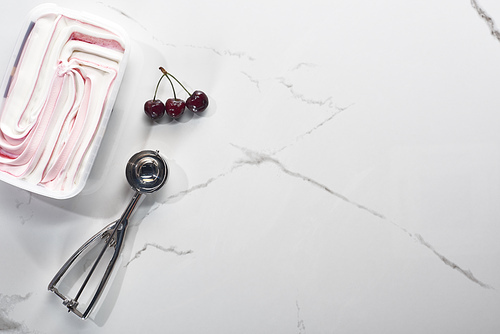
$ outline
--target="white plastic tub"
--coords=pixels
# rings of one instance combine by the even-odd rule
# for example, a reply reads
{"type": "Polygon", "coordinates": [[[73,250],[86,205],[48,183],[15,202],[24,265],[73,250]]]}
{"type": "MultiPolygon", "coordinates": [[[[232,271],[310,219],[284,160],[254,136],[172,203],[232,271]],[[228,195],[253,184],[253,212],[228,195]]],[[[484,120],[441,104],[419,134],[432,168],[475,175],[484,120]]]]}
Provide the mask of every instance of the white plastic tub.
{"type": "Polygon", "coordinates": [[[26,23],[15,48],[0,91],[3,95],[0,104],[0,180],[34,193],[58,199],[70,198],[78,194],[84,187],[95,159],[122,80],[129,53],[129,42],[126,33],[117,25],[92,15],[59,7],[51,3],[35,7],[29,14],[26,23]]]}

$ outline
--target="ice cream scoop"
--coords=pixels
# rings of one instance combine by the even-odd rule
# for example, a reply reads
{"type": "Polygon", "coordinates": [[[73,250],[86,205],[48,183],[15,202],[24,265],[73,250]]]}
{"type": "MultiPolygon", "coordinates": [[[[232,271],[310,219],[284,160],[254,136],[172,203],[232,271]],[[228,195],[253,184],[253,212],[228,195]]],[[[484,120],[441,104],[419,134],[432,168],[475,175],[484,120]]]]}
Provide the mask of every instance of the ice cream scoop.
{"type": "Polygon", "coordinates": [[[86,319],[90,314],[102,294],[121,251],[129,219],[139,200],[143,194],[150,193],[158,190],[165,184],[168,174],[168,169],[166,161],[162,158],[158,151],[144,150],[133,155],[129,160],[126,167],[126,177],[131,187],[136,191],[131,201],[119,219],[111,223],[104,228],[92,237],[77,250],[66,262],[57,273],[49,284],[48,290],[53,292],[63,300],[63,304],[67,307],[68,311],[72,312],[81,318],[86,319]],[[105,239],[105,244],[94,261],[82,284],[74,298],[70,298],[61,293],[56,286],[61,279],[80,256],[101,239],[105,239]],[[111,247],[114,247],[114,252],[101,280],[98,285],[93,296],[83,312],[77,309],[80,297],[87,286],[90,279],[94,273],[106,250],[111,247]]]}

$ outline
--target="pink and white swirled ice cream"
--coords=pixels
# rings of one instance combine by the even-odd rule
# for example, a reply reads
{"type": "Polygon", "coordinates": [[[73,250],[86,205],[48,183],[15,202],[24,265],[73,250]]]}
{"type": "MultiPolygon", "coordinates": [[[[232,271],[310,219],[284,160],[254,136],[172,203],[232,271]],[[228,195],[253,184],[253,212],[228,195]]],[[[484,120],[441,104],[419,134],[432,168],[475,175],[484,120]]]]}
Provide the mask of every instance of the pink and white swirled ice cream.
{"type": "Polygon", "coordinates": [[[97,145],[110,112],[110,106],[114,101],[121,76],[127,46],[122,36],[93,22],[59,13],[48,12],[42,15],[30,24],[8,82],[0,115],[0,174],[6,175],[6,180],[13,179],[21,180],[37,187],[28,187],[29,190],[44,189],[40,192],[56,194],[52,197],[70,197],[86,178],[88,164],[93,162],[97,145]]]}

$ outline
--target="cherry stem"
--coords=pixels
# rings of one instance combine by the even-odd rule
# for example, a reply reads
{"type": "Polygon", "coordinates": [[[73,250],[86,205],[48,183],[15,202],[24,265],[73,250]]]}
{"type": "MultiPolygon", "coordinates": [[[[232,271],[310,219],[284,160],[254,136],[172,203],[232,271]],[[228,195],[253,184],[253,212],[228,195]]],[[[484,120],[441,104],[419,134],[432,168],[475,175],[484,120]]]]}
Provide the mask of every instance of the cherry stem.
{"type": "Polygon", "coordinates": [[[156,87],[154,95],[153,100],[156,100],[157,93],[160,83],[164,76],[163,74],[160,79],[159,79],[157,84],[156,87]]]}
{"type": "MultiPolygon", "coordinates": [[[[175,76],[168,72],[162,67],[159,67],[159,68],[166,77],[170,80],[169,77],[172,77],[186,92],[190,97],[192,95],[184,86],[175,76]]],[[[175,94],[174,92],[174,96],[175,98],[175,94]]]]}
{"type": "Polygon", "coordinates": [[[168,77],[170,76],[164,74],[163,76],[164,76],[165,78],[166,76],[169,81],[171,85],[173,91],[174,99],[177,99],[176,94],[172,80],[168,77]]]}

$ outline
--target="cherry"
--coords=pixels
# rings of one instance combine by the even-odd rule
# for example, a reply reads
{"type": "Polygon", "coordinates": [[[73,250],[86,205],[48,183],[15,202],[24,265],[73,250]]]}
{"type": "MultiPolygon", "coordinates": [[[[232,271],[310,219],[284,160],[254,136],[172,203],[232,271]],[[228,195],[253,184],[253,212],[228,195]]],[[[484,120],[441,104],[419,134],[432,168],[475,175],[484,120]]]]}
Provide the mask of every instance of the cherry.
{"type": "Polygon", "coordinates": [[[163,79],[163,75],[158,81],[155,91],[153,99],[146,101],[144,105],[144,110],[145,112],[151,119],[156,120],[160,119],[165,113],[165,106],[161,100],[156,99],[157,92],[161,81],[163,79]]]}
{"type": "Polygon", "coordinates": [[[177,98],[168,98],[165,105],[166,109],[166,113],[171,117],[175,119],[179,118],[183,113],[186,105],[186,103],[184,100],[177,98]]]}
{"type": "Polygon", "coordinates": [[[166,76],[171,85],[174,97],[174,98],[168,98],[165,104],[166,108],[166,113],[171,117],[175,119],[179,118],[184,112],[184,111],[186,104],[184,100],[177,98],[174,86],[172,81],[169,76],[169,73],[162,67],[160,67],[160,71],[161,70],[163,74],[162,78],[166,76]]]}
{"type": "Polygon", "coordinates": [[[209,103],[207,95],[203,92],[199,90],[195,90],[189,97],[186,101],[186,107],[190,110],[196,113],[202,112],[203,111],[207,108],[209,103]]]}
{"type": "Polygon", "coordinates": [[[153,100],[148,100],[144,105],[144,110],[145,112],[151,119],[156,120],[160,119],[164,115],[165,111],[165,107],[164,103],[160,100],[156,99],[151,99],[153,100]]]}

